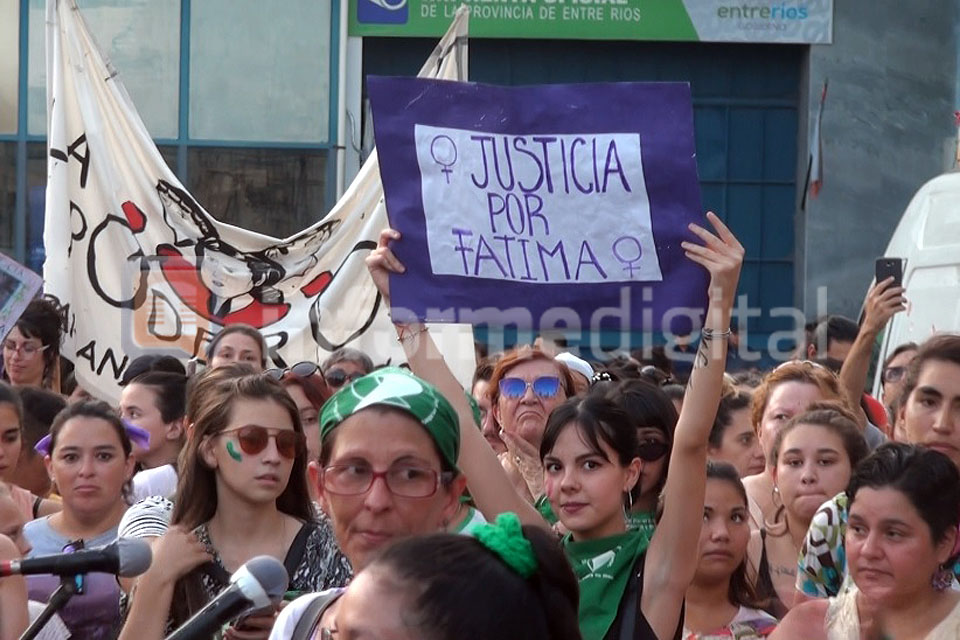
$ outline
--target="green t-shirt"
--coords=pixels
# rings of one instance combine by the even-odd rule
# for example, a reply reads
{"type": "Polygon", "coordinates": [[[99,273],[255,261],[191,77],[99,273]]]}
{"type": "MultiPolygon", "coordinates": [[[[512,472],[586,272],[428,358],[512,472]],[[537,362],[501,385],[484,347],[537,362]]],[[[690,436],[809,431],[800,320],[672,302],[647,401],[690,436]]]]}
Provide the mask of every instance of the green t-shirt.
{"type": "Polygon", "coordinates": [[[625,533],[600,539],[574,542],[569,534],[563,541],[564,549],[578,579],[580,590],[579,625],[583,640],[602,640],[615,620],[634,565],[649,545],[650,536],[640,530],[629,530],[625,533]]]}

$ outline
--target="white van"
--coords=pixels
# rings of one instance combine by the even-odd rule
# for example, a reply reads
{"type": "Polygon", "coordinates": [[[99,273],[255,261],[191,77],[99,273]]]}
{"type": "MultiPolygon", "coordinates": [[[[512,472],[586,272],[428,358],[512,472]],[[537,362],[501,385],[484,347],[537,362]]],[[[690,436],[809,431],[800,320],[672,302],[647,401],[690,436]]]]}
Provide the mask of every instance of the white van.
{"type": "MultiPolygon", "coordinates": [[[[913,197],[892,236],[883,256],[906,259],[903,278],[908,304],[906,312],[895,315],[887,327],[882,340],[879,362],[883,362],[888,354],[899,345],[911,341],[920,343],[936,332],[960,332],[960,173],[948,173],[930,180],[913,197]]],[[[879,397],[881,369],[878,365],[874,382],[874,397],[879,397]]]]}

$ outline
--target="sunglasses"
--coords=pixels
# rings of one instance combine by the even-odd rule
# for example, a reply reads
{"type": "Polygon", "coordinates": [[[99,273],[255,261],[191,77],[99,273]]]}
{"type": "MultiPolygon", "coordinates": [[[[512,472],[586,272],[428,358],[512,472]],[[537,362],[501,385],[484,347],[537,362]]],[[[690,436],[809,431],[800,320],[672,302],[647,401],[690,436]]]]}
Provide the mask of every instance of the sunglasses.
{"type": "Polygon", "coordinates": [[[265,374],[285,385],[291,382],[297,385],[302,389],[308,400],[318,411],[332,394],[332,390],[325,380],[319,366],[312,362],[304,361],[284,369],[274,368],[266,370],[265,374]]]}
{"type": "Polygon", "coordinates": [[[288,372],[299,378],[308,378],[319,372],[319,366],[313,362],[303,361],[296,364],[291,367],[282,369],[278,368],[272,368],[265,371],[264,373],[274,379],[280,381],[288,372]]]}
{"type": "Polygon", "coordinates": [[[532,382],[528,382],[520,378],[512,377],[508,377],[504,378],[499,381],[499,390],[502,395],[509,398],[520,398],[526,393],[527,389],[532,387],[534,394],[541,398],[550,398],[556,396],[560,389],[560,381],[558,377],[554,376],[542,376],[537,378],[532,382]]]}
{"type": "Polygon", "coordinates": [[[367,374],[360,372],[356,372],[349,374],[341,369],[332,369],[325,374],[325,378],[327,382],[331,387],[338,388],[355,380],[362,377],[367,374]]]}
{"type": "Polygon", "coordinates": [[[669,452],[669,444],[657,441],[650,440],[640,443],[637,455],[642,460],[648,462],[654,462],[664,457],[669,452]]]}
{"type": "Polygon", "coordinates": [[[266,449],[270,437],[274,437],[278,453],[284,458],[293,459],[300,453],[305,450],[305,436],[292,430],[272,429],[256,425],[250,425],[223,431],[217,435],[235,433],[241,450],[248,455],[257,455],[266,449]]]}

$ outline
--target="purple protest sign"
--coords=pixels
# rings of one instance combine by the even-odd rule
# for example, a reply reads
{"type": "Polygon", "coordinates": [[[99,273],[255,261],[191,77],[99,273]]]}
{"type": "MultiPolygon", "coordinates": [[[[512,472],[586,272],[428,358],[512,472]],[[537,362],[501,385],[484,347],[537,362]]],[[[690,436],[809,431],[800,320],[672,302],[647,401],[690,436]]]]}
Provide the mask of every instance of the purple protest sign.
{"type": "Polygon", "coordinates": [[[679,242],[693,238],[687,223],[703,220],[696,168],[689,84],[674,83],[629,83],[502,87],[411,78],[368,78],[388,218],[404,237],[393,249],[408,271],[390,279],[394,317],[539,329],[555,328],[689,331],[705,306],[707,273],[685,257],[679,242]]]}

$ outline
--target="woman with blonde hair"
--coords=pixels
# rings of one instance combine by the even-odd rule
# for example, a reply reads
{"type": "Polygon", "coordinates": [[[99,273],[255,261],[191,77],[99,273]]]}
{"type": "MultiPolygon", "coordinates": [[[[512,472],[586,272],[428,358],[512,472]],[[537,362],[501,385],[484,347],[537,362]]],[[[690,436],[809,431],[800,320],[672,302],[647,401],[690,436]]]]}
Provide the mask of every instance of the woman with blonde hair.
{"type": "Polygon", "coordinates": [[[545,513],[548,509],[543,490],[543,471],[540,464],[538,451],[550,412],[575,393],[573,376],[566,366],[538,347],[522,345],[507,352],[497,361],[488,389],[493,420],[499,428],[499,435],[507,448],[507,453],[501,455],[501,462],[517,491],[531,502],[536,502],[545,513]]]}
{"type": "Polygon", "coordinates": [[[807,410],[791,419],[776,435],[771,453],[771,460],[778,506],[773,516],[764,523],[762,556],[759,562],[758,590],[764,595],[771,597],[770,611],[780,618],[794,602],[798,555],[813,517],[821,505],[845,489],[854,468],[870,452],[852,414],[836,401],[812,404],[807,410]]]}
{"type": "Polygon", "coordinates": [[[763,528],[765,520],[772,520],[777,509],[774,476],[774,465],[771,454],[776,436],[789,420],[813,403],[828,400],[843,402],[837,376],[826,368],[810,361],[791,361],[782,364],[765,376],[762,383],[753,393],[751,419],[762,447],[766,464],[762,473],[744,479],[744,485],[750,501],[752,523],[755,529],[763,528]]]}

